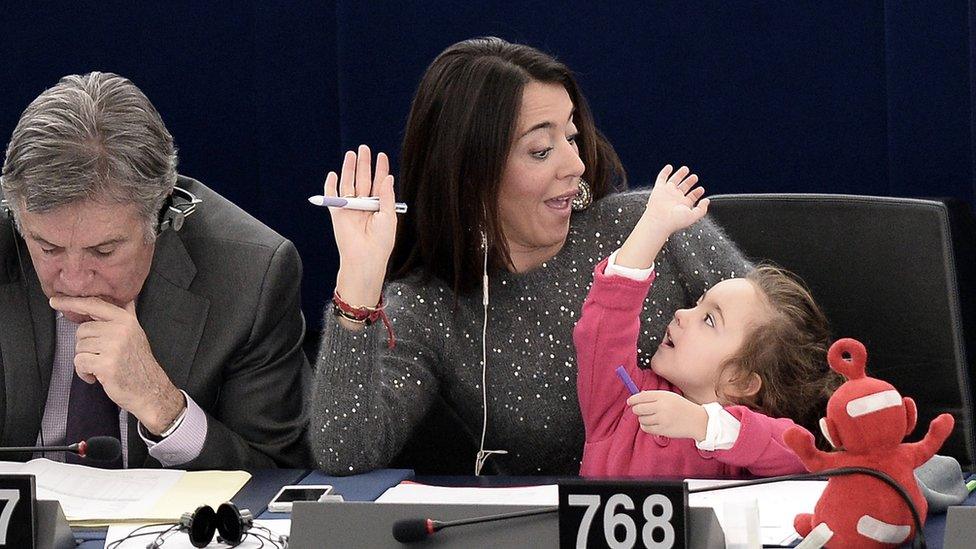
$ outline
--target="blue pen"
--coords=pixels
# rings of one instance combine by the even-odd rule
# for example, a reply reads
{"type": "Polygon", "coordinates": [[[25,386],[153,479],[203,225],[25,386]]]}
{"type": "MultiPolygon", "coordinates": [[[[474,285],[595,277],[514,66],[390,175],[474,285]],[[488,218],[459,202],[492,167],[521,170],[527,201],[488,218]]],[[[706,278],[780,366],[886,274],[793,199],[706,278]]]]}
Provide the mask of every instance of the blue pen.
{"type": "Polygon", "coordinates": [[[635,395],[640,391],[629,375],[623,365],[616,367],[616,373],[621,380],[628,389],[631,395],[635,395]]]}

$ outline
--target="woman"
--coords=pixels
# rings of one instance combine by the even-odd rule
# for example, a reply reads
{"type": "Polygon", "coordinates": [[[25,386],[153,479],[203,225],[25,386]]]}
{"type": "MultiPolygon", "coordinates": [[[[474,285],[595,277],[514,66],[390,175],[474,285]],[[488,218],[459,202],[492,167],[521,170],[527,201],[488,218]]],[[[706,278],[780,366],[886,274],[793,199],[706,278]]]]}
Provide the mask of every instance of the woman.
{"type": "MultiPolygon", "coordinates": [[[[455,434],[472,438],[481,446],[476,472],[490,455],[495,469],[506,474],[577,474],[585,437],[576,396],[576,369],[572,332],[596,262],[618,247],[645,207],[647,193],[611,193],[626,186],[624,171],[614,150],[597,130],[573,76],[562,63],[532,48],[489,37],[456,43],[437,57],[424,75],[411,108],[402,151],[401,191],[410,208],[397,225],[387,157],[379,153],[374,176],[368,148],[346,154],[340,175],[331,172],[326,181],[326,195],[379,196],[380,212],[331,211],[341,260],[334,303],[338,316],[328,313],[312,397],[311,441],[319,467],[333,474],[351,474],[385,466],[400,451],[439,394],[457,414],[468,432],[455,434]],[[393,327],[389,334],[369,308],[382,303],[393,327]],[[483,292],[483,270],[487,272],[487,293],[483,292]],[[374,326],[360,322],[369,316],[374,326]]],[[[659,295],[645,303],[641,348],[654,350],[675,310],[694,302],[707,287],[744,269],[745,260],[714,226],[706,220],[671,238],[657,265],[659,295]]]]}

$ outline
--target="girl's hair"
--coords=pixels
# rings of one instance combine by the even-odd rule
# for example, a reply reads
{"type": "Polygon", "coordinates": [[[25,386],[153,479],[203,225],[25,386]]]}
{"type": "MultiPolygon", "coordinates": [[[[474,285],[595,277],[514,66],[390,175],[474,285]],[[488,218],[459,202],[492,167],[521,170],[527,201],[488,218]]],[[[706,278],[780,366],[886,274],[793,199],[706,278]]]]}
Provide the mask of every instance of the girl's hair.
{"type": "Polygon", "coordinates": [[[435,277],[452,286],[456,298],[481,286],[481,230],[487,238],[491,267],[504,268],[512,263],[498,218],[497,197],[502,176],[513,144],[525,85],[534,82],[563,85],[575,106],[574,121],[578,131],[579,154],[585,165],[585,175],[596,200],[626,185],[625,173],[616,152],[595,126],[587,104],[570,70],[555,58],[529,46],[512,44],[493,36],[462,41],[447,48],[430,65],[423,76],[411,106],[402,147],[398,198],[410,204],[411,214],[402,218],[390,263],[390,279],[398,279],[419,271],[427,281],[435,277]]]}
{"type": "Polygon", "coordinates": [[[826,448],[826,441],[820,433],[818,422],[825,412],[827,400],[844,379],[829,368],[826,355],[830,344],[830,333],[827,319],[809,291],[796,275],[771,265],[759,265],[744,277],[754,284],[767,303],[769,315],[766,321],[753,326],[742,347],[726,363],[726,367],[733,367],[737,370],[736,380],[747,383],[753,372],[762,380],[761,389],[754,395],[738,399],[726,398],[774,417],[787,417],[816,435],[819,447],[826,448]]]}

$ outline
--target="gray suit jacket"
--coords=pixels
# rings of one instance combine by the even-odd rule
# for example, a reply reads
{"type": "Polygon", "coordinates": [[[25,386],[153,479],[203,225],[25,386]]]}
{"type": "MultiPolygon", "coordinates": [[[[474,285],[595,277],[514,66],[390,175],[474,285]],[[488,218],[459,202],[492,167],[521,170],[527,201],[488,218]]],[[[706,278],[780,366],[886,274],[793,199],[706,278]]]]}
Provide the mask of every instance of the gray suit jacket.
{"type": "MultiPolygon", "coordinates": [[[[309,461],[306,437],[305,389],[310,367],[302,349],[305,326],[300,307],[301,262],[294,245],[201,183],[181,176],[177,184],[204,200],[178,233],[168,229],[158,237],[151,270],[138,299],[137,314],[156,358],[176,386],[186,391],[208,415],[208,433],[200,456],[179,468],[191,469],[249,469],[273,467],[304,467],[309,461]]],[[[3,216],[0,220],[0,446],[30,446],[36,442],[51,375],[54,347],[54,313],[42,292],[24,242],[12,229],[12,221],[3,216]],[[23,264],[19,266],[16,246],[20,247],[23,264]]],[[[130,467],[158,466],[137,434],[135,417],[130,416],[127,442],[130,467]]]]}

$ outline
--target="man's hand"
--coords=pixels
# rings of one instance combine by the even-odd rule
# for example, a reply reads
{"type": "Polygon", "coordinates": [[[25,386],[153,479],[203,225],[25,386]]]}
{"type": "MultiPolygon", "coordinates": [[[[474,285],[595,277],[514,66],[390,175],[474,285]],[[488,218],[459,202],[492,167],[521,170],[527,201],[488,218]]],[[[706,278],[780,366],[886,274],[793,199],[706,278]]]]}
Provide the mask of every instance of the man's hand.
{"type": "Polygon", "coordinates": [[[108,397],[123,409],[133,414],[152,433],[157,435],[167,429],[186,406],[185,398],[168,377],[154,357],[144,331],[137,320],[134,302],[128,303],[124,309],[95,297],[54,297],[50,299],[50,306],[59,311],[86,315],[92,319],[79,325],[76,338],[75,371],[87,383],[101,383],[108,397]]]}
{"type": "Polygon", "coordinates": [[[667,436],[673,438],[692,438],[699,442],[704,440],[707,428],[708,416],[704,408],[700,405],[690,401],[678,394],[668,391],[655,390],[640,392],[628,398],[627,403],[638,418],[642,430],[650,434],[667,436]]]}

